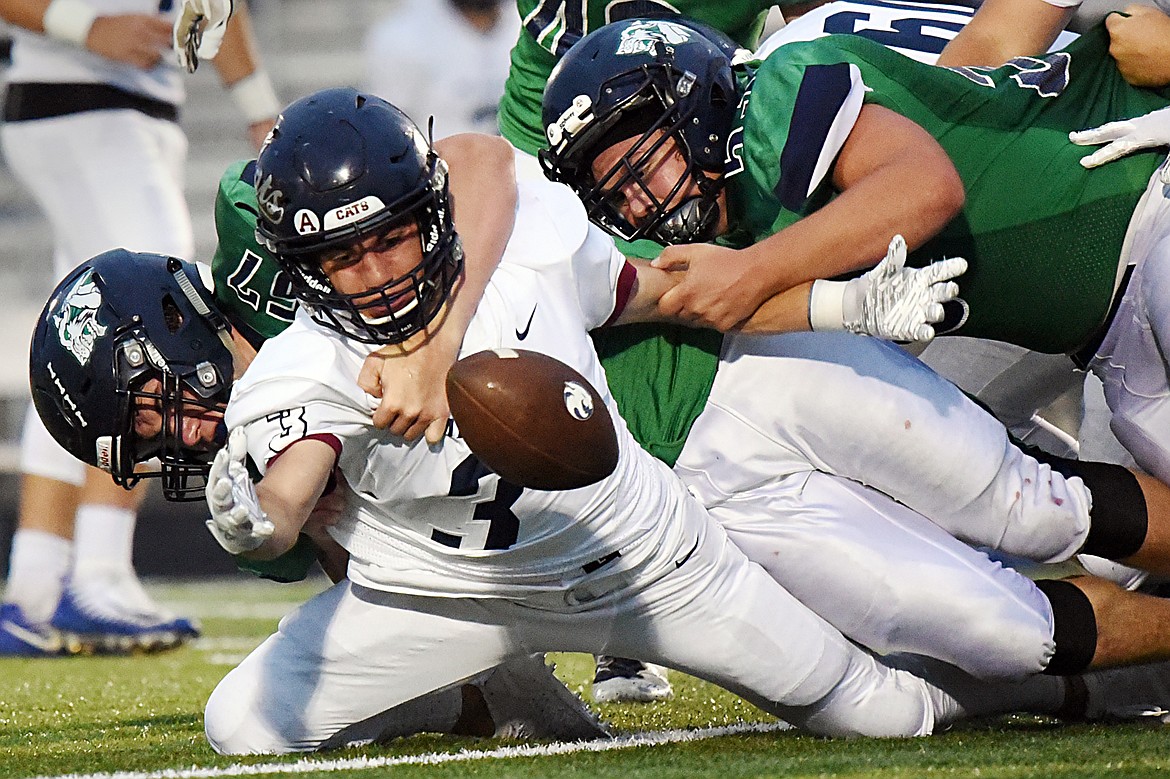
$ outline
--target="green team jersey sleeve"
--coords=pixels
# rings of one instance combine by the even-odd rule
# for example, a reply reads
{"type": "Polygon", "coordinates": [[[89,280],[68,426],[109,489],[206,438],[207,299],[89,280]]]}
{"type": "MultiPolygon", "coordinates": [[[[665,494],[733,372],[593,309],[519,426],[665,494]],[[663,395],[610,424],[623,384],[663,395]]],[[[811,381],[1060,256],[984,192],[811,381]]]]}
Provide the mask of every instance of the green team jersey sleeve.
{"type": "Polygon", "coordinates": [[[783,46],[743,75],[746,89],[729,149],[728,190],[733,221],[732,244],[741,246],[760,240],[824,206],[836,195],[831,185],[832,166],[863,104],[880,104],[919,123],[944,147],[962,178],[968,196],[962,212],[933,239],[910,255],[910,263],[921,265],[940,257],[961,256],[969,260],[970,270],[958,280],[968,311],[954,333],[1006,341],[1044,352],[1072,352],[1087,343],[1108,316],[1129,219],[1163,153],[1152,149],[1088,171],[1078,163],[1088,150],[1069,143],[1068,132],[1146,113],[1170,104],[1170,91],[1133,88],[1123,80],[1108,52],[1108,33],[1099,26],[1062,51],[1039,57],[1019,57],[999,68],[938,68],[918,63],[858,36],[835,36],[783,46]]]}
{"type": "MultiPolygon", "coordinates": [[[[215,219],[218,243],[212,262],[216,301],[220,310],[255,348],[290,325],[296,304],[286,278],[274,259],[256,240],[257,201],[253,184],[255,162],[245,160],[231,164],[220,179],[215,206],[215,219]]],[[[264,578],[280,582],[303,581],[317,558],[317,547],[307,536],[301,535],[292,549],[273,560],[259,561],[236,556],[237,565],[240,569],[264,578]]]]}
{"type": "Polygon", "coordinates": [[[586,33],[608,23],[634,17],[661,14],[681,14],[719,29],[747,48],[754,49],[768,10],[773,6],[790,4],[793,0],[776,3],[764,0],[590,0],[516,0],[522,24],[517,42],[511,54],[511,66],[499,108],[498,120],[502,135],[520,150],[533,154],[546,146],[541,118],[541,104],[544,88],[556,62],[572,44],[586,33]]]}
{"type": "Polygon", "coordinates": [[[212,262],[216,301],[233,326],[238,330],[257,348],[265,340],[284,330],[292,321],[296,305],[289,280],[269,253],[256,242],[255,231],[258,209],[254,185],[255,162],[246,160],[234,163],[227,168],[219,183],[214,212],[218,243],[212,262]]]}

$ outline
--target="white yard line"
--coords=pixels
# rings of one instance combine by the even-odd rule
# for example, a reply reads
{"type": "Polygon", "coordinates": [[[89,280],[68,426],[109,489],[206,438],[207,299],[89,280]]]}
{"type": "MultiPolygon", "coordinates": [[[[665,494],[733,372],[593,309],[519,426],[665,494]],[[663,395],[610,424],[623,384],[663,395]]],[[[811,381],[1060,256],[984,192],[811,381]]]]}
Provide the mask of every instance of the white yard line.
{"type": "Polygon", "coordinates": [[[606,740],[507,747],[484,751],[463,750],[455,753],[433,753],[396,757],[368,757],[337,759],[306,758],[296,762],[282,763],[237,764],[221,767],[170,769],[146,772],[117,772],[36,777],[32,779],[213,779],[217,777],[315,773],[383,768],[404,765],[432,765],[480,760],[559,755],[587,752],[602,752],[662,744],[698,741],[735,734],[775,732],[790,729],[786,723],[755,723],[690,730],[672,730],[633,734],[606,740]]]}

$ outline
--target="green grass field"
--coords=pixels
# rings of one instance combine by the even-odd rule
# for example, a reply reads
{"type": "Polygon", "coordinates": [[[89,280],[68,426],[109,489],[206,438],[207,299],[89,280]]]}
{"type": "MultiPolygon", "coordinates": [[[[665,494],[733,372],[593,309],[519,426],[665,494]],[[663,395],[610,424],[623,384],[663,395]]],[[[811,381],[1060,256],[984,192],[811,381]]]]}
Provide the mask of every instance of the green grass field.
{"type": "MultiPolygon", "coordinates": [[[[622,738],[598,751],[541,747],[540,754],[519,743],[419,735],[384,747],[367,747],[299,758],[226,758],[215,755],[202,739],[203,702],[225,672],[274,628],[279,615],[315,591],[319,585],[283,586],[254,581],[156,586],[155,595],[179,611],[201,617],[206,635],[193,646],[165,654],[124,658],[79,657],[56,660],[0,660],[0,778],[126,772],[131,777],[303,776],[360,779],[371,777],[705,777],[1012,777],[1147,777],[1170,773],[1170,731],[1161,725],[1065,726],[1040,718],[1019,717],[966,726],[928,739],[830,741],[779,731],[738,733],[678,742],[686,734],[662,732],[684,729],[706,737],[712,727],[775,722],[769,716],[710,685],[674,673],[675,699],[651,705],[605,705],[599,710],[622,734],[647,733],[674,740],[642,747],[622,738]]],[[[580,693],[591,675],[591,658],[577,655],[555,656],[560,677],[580,693]]]]}

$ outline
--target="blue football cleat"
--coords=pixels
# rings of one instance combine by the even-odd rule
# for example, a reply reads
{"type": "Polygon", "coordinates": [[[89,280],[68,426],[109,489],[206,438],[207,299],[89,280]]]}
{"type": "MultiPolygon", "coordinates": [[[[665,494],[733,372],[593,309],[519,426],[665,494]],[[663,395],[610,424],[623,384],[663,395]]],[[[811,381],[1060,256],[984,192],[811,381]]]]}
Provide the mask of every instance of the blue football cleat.
{"type": "Polygon", "coordinates": [[[48,625],[34,623],[27,618],[20,606],[14,603],[2,603],[0,607],[0,657],[52,657],[75,653],[80,648],[66,640],[60,632],[48,625]]]}
{"type": "Polygon", "coordinates": [[[125,606],[113,594],[113,588],[79,587],[68,581],[50,625],[62,633],[67,639],[77,641],[83,651],[102,654],[127,654],[135,652],[151,652],[172,649],[200,635],[199,626],[191,620],[173,615],[150,604],[150,608],[125,606]]]}

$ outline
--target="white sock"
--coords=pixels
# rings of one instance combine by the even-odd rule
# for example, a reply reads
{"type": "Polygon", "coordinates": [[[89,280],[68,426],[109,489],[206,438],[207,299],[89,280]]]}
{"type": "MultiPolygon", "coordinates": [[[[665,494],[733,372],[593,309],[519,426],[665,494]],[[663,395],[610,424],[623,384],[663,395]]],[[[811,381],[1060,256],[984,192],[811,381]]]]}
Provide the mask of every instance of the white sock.
{"type": "Polygon", "coordinates": [[[114,570],[132,573],[132,548],[136,514],[131,510],[103,504],[83,504],[78,508],[74,535],[75,559],[74,567],[76,573],[82,576],[93,571],[109,571],[114,570]]]}
{"type": "Polygon", "coordinates": [[[45,531],[18,528],[13,538],[9,561],[9,571],[4,596],[5,601],[19,605],[26,616],[34,622],[47,622],[53,614],[62,593],[64,579],[69,570],[73,544],[70,540],[45,531]]]}

